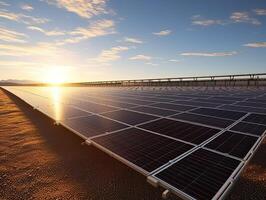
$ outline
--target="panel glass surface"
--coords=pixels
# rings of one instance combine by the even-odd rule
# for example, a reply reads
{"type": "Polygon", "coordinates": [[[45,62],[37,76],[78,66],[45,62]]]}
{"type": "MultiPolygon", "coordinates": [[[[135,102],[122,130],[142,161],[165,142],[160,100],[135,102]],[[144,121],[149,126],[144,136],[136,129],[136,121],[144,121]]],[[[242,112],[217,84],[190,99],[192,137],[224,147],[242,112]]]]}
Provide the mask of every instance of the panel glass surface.
{"type": "Polygon", "coordinates": [[[156,119],[157,117],[150,115],[140,113],[124,110],[120,110],[118,111],[110,112],[103,114],[102,115],[112,119],[132,125],[136,125],[144,122],[156,119]]]}
{"type": "Polygon", "coordinates": [[[254,124],[243,122],[239,122],[239,123],[232,127],[231,130],[237,131],[245,133],[247,133],[258,136],[262,136],[264,133],[266,129],[266,126],[262,125],[254,124]]]}
{"type": "Polygon", "coordinates": [[[206,125],[211,126],[222,128],[226,128],[227,127],[233,123],[235,122],[231,120],[229,120],[212,117],[187,113],[181,113],[183,114],[179,114],[172,116],[171,117],[171,118],[183,120],[197,123],[206,125]]]}
{"type": "Polygon", "coordinates": [[[144,129],[148,130],[165,135],[185,141],[190,142],[195,144],[199,144],[205,141],[219,132],[220,130],[197,125],[195,125],[183,122],[167,119],[159,119],[159,120],[142,125],[140,127],[144,129]]]}
{"type": "Polygon", "coordinates": [[[150,172],[156,169],[166,163],[170,160],[186,152],[194,147],[194,146],[177,141],[164,137],[141,130],[134,128],[130,128],[132,129],[128,129],[93,139],[93,141],[99,144],[105,148],[127,160],[148,172],[150,172]]]}
{"type": "Polygon", "coordinates": [[[222,134],[210,142],[205,145],[205,147],[224,153],[243,159],[244,159],[247,154],[251,149],[258,139],[257,137],[236,133],[229,131],[227,131],[222,134]]]}
{"type": "Polygon", "coordinates": [[[108,132],[110,132],[122,129],[127,127],[126,125],[95,115],[92,115],[92,116],[77,118],[72,119],[68,120],[63,120],[63,122],[62,123],[73,130],[78,132],[86,137],[90,137],[94,136],[108,132]]]}
{"type": "Polygon", "coordinates": [[[266,125],[266,115],[258,114],[251,114],[244,119],[243,120],[243,121],[255,123],[259,124],[266,125]]]}
{"type": "Polygon", "coordinates": [[[156,177],[171,185],[177,189],[187,194],[196,199],[205,200],[212,199],[215,195],[238,166],[240,163],[240,161],[214,153],[210,151],[202,149],[199,149],[157,174],[156,173],[156,177]]]}
{"type": "Polygon", "coordinates": [[[177,111],[185,111],[190,110],[196,108],[191,106],[185,105],[172,104],[166,103],[157,103],[155,104],[154,104],[151,106],[165,109],[169,109],[177,111]]]}
{"type": "Polygon", "coordinates": [[[217,117],[230,119],[234,120],[237,120],[245,115],[247,113],[243,112],[231,111],[218,109],[206,108],[198,108],[200,109],[196,109],[190,112],[192,112],[193,113],[207,115],[217,117]]]}

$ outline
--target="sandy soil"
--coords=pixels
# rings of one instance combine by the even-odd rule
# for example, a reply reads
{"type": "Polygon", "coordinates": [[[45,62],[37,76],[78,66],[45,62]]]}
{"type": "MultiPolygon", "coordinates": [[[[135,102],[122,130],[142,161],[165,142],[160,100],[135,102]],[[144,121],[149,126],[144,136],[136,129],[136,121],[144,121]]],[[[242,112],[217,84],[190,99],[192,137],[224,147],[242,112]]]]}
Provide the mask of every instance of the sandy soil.
{"type": "MultiPolygon", "coordinates": [[[[81,145],[83,141],[78,137],[62,127],[53,125],[53,122],[23,103],[16,98],[7,94],[0,89],[0,199],[67,199],[112,200],[116,199],[127,200],[150,199],[152,200],[161,199],[161,189],[155,188],[146,183],[145,177],[130,169],[126,166],[93,147],[81,145]]],[[[227,199],[265,199],[266,189],[266,139],[255,156],[244,171],[229,195],[227,199]]],[[[170,199],[178,199],[171,195],[170,199]]]]}

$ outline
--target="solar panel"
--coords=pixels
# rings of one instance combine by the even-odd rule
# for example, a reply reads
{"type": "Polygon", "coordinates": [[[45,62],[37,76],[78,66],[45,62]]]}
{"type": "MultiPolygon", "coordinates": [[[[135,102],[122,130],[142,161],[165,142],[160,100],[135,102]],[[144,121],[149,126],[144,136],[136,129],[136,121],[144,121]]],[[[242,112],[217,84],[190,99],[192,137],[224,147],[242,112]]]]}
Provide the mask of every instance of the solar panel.
{"type": "MultiPolygon", "coordinates": [[[[184,197],[192,199],[201,199],[203,200],[212,199],[223,186],[229,178],[230,178],[241,162],[232,158],[227,157],[204,149],[200,149],[178,161],[169,167],[161,171],[154,176],[158,178],[162,181],[170,185],[181,192],[184,197]]],[[[217,195],[215,199],[220,198],[217,195]]]]}
{"type": "Polygon", "coordinates": [[[255,137],[243,134],[235,133],[230,131],[226,131],[216,138],[207,144],[206,143],[205,147],[224,153],[243,159],[247,156],[248,152],[252,149],[258,140],[258,137],[255,137]]]}
{"type": "Polygon", "coordinates": [[[266,125],[266,115],[258,114],[251,114],[244,119],[243,120],[243,121],[255,123],[259,124],[266,125]]]}
{"type": "Polygon", "coordinates": [[[137,107],[131,109],[133,110],[143,112],[156,115],[163,116],[167,116],[172,115],[178,113],[178,111],[169,110],[161,109],[153,107],[144,106],[141,106],[137,107]]]}
{"type": "Polygon", "coordinates": [[[156,180],[159,185],[182,197],[190,199],[217,199],[222,198],[242,168],[247,162],[265,136],[266,124],[266,108],[263,107],[266,101],[266,90],[253,88],[222,88],[188,87],[158,88],[102,87],[98,88],[90,87],[64,87],[60,88],[40,87],[6,87],[4,88],[14,94],[33,107],[50,117],[86,140],[88,144],[92,144],[136,170],[156,180]]]}
{"type": "Polygon", "coordinates": [[[213,136],[219,132],[220,130],[212,128],[196,125],[191,124],[183,122],[167,119],[161,119],[154,121],[140,126],[141,128],[158,133],[172,137],[178,139],[188,142],[196,144],[200,144],[213,136]]]}
{"type": "Polygon", "coordinates": [[[124,110],[119,110],[117,111],[109,112],[102,115],[109,118],[117,120],[121,122],[123,122],[131,125],[135,125],[158,118],[151,115],[144,114],[130,111],[124,110]]]}
{"type": "Polygon", "coordinates": [[[108,119],[96,115],[92,115],[92,116],[78,118],[63,120],[62,123],[66,126],[78,132],[84,136],[86,137],[90,137],[118,130],[122,129],[127,127],[127,126],[121,123],[108,119]]]}
{"type": "Polygon", "coordinates": [[[236,131],[237,131],[245,133],[248,133],[254,135],[260,136],[264,134],[266,129],[266,126],[262,125],[248,123],[244,122],[241,122],[237,124],[230,129],[236,131]]]}
{"type": "Polygon", "coordinates": [[[113,134],[107,135],[93,139],[93,141],[114,153],[127,160],[148,172],[151,172],[161,166],[165,164],[171,160],[181,155],[194,147],[194,146],[164,137],[150,133],[146,131],[140,130],[135,128],[131,128],[126,130],[120,131],[113,134]]]}
{"type": "Polygon", "coordinates": [[[184,105],[173,104],[165,103],[157,103],[155,104],[154,104],[151,106],[165,109],[175,110],[173,111],[184,111],[194,109],[195,107],[184,105]]]}
{"type": "Polygon", "coordinates": [[[216,107],[222,104],[212,103],[201,102],[187,101],[181,101],[179,100],[172,103],[181,104],[193,106],[204,107],[216,107]]]}
{"type": "Polygon", "coordinates": [[[171,117],[171,118],[188,121],[190,122],[194,122],[206,125],[211,126],[222,128],[226,128],[227,127],[233,123],[235,122],[231,120],[229,120],[212,117],[205,116],[196,114],[186,113],[181,113],[183,114],[179,114],[172,116],[171,117]]]}
{"type": "Polygon", "coordinates": [[[218,109],[206,108],[200,108],[196,109],[190,112],[192,112],[193,113],[206,115],[216,117],[224,118],[234,120],[236,120],[244,116],[245,115],[247,114],[243,112],[241,112],[231,111],[218,109]]]}
{"type": "Polygon", "coordinates": [[[260,108],[251,107],[241,106],[229,105],[225,105],[220,107],[221,109],[230,110],[245,112],[257,113],[266,114],[266,109],[260,108]]]}

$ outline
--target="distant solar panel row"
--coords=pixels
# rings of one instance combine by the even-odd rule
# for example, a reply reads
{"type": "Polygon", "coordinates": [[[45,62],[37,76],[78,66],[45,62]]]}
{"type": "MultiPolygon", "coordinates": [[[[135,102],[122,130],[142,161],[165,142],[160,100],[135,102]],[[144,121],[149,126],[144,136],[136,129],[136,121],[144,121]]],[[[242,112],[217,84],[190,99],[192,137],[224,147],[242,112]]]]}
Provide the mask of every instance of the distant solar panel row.
{"type": "Polygon", "coordinates": [[[5,87],[5,89],[17,96],[30,105],[71,130],[94,145],[138,171],[157,180],[158,184],[185,198],[194,199],[218,199],[223,197],[238,173],[259,145],[265,135],[266,125],[266,89],[254,88],[167,88],[127,88],[60,87],[5,87]]]}

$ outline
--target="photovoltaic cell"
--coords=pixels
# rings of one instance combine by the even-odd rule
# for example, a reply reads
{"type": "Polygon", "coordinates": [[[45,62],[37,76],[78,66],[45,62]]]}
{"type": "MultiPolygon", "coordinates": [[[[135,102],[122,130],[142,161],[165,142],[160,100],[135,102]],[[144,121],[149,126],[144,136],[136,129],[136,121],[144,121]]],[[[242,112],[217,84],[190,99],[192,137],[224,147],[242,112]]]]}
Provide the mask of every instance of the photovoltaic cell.
{"type": "Polygon", "coordinates": [[[172,103],[181,104],[193,106],[204,107],[216,107],[222,104],[213,103],[201,102],[185,101],[179,101],[179,100],[172,103]]]}
{"type": "Polygon", "coordinates": [[[266,103],[261,103],[255,102],[257,103],[243,102],[239,102],[236,104],[234,105],[245,106],[260,108],[266,108],[266,103]]]}
{"type": "Polygon", "coordinates": [[[127,127],[126,125],[95,115],[92,115],[92,116],[77,118],[72,119],[68,120],[63,120],[63,124],[72,129],[79,132],[81,134],[86,137],[90,137],[94,136],[108,132],[110,132],[122,129],[127,127]]]}
{"type": "Polygon", "coordinates": [[[251,114],[244,119],[243,120],[243,121],[255,123],[259,124],[266,125],[266,115],[258,114],[251,114]]]}
{"type": "Polygon", "coordinates": [[[266,114],[266,109],[260,108],[250,107],[242,106],[226,105],[219,108],[229,110],[231,110],[245,112],[257,113],[266,114]]]}
{"type": "Polygon", "coordinates": [[[217,129],[205,127],[203,126],[195,125],[183,122],[167,119],[160,119],[140,126],[142,128],[148,130],[175,138],[185,141],[190,142],[195,144],[199,144],[205,141],[220,131],[217,129]]]}
{"type": "Polygon", "coordinates": [[[107,117],[113,119],[126,123],[131,125],[135,125],[148,121],[156,119],[157,117],[150,115],[140,113],[124,110],[118,110],[120,111],[107,112],[109,113],[102,114],[102,115],[107,117]]]}
{"type": "Polygon", "coordinates": [[[177,111],[186,111],[194,108],[196,108],[191,106],[185,105],[172,104],[166,103],[158,103],[154,104],[151,106],[165,109],[169,109],[177,111]]]}
{"type": "Polygon", "coordinates": [[[201,124],[210,125],[208,126],[213,126],[221,128],[225,128],[235,122],[231,120],[222,119],[213,117],[208,117],[206,116],[187,113],[181,113],[183,114],[179,114],[172,116],[171,117],[171,118],[183,120],[187,121],[194,122],[201,124]]]}
{"type": "Polygon", "coordinates": [[[162,171],[154,176],[157,177],[163,181],[171,185],[177,189],[187,194],[196,199],[205,200],[212,199],[219,190],[224,184],[238,166],[240,163],[240,161],[221,155],[215,153],[204,149],[199,149],[162,171]]]}
{"type": "Polygon", "coordinates": [[[236,133],[229,131],[227,131],[222,134],[210,142],[205,145],[205,147],[224,153],[243,159],[244,159],[247,154],[251,149],[254,145],[258,139],[257,137],[236,133]]]}
{"type": "Polygon", "coordinates": [[[262,136],[266,129],[266,126],[262,125],[253,124],[244,122],[239,122],[239,123],[232,127],[231,130],[237,131],[245,133],[247,133],[258,136],[262,136]]]}
{"type": "Polygon", "coordinates": [[[244,116],[247,113],[243,112],[231,111],[218,109],[206,108],[200,108],[196,109],[190,112],[192,112],[193,113],[207,115],[215,117],[225,118],[233,120],[236,120],[244,116]]]}
{"type": "Polygon", "coordinates": [[[167,116],[172,115],[178,113],[178,111],[165,110],[163,109],[156,108],[145,106],[139,106],[141,107],[131,108],[131,110],[134,110],[146,113],[158,115],[163,116],[167,116]]]}
{"type": "Polygon", "coordinates": [[[111,134],[92,139],[93,141],[114,153],[125,159],[149,172],[153,171],[175,157],[179,156],[193,148],[192,145],[187,144],[164,137],[141,130],[135,128],[131,128],[111,134]]]}

